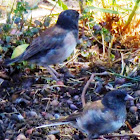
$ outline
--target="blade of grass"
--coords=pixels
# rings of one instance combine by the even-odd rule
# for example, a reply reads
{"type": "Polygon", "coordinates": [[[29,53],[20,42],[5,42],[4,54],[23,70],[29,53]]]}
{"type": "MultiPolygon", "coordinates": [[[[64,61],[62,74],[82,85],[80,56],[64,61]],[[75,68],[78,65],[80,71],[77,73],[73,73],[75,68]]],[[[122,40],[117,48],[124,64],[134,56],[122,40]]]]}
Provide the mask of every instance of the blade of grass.
{"type": "Polygon", "coordinates": [[[120,12],[113,10],[102,8],[91,6],[88,7],[87,8],[86,6],[85,11],[87,11],[87,12],[91,9],[102,12],[107,13],[116,14],[120,14],[120,12]]]}
{"type": "Polygon", "coordinates": [[[125,31],[129,25],[132,20],[132,19],[134,16],[137,9],[138,9],[140,0],[137,0],[135,3],[135,5],[131,13],[128,18],[128,19],[123,29],[123,31],[125,31]]]}

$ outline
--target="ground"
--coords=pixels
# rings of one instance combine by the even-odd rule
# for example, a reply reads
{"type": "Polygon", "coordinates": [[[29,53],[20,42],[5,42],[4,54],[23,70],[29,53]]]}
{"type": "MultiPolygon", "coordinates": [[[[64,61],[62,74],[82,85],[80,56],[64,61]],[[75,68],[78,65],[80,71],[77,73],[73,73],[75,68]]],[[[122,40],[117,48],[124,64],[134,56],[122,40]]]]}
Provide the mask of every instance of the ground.
{"type": "MultiPolygon", "coordinates": [[[[90,82],[90,83],[87,87],[84,98],[85,98],[86,102],[101,99],[109,90],[120,88],[124,88],[134,97],[134,101],[127,103],[127,117],[126,119],[130,126],[129,127],[124,124],[117,132],[104,136],[106,139],[127,139],[136,140],[140,139],[140,76],[139,78],[140,72],[139,65],[140,61],[139,36],[128,36],[128,34],[123,36],[120,32],[120,28],[115,25],[122,18],[112,15],[106,15],[106,19],[98,24],[91,27],[89,25],[84,27],[84,23],[80,21],[79,28],[79,44],[76,48],[75,52],[62,64],[53,66],[57,71],[63,75],[60,79],[60,81],[53,80],[51,76],[45,68],[34,65],[31,65],[24,62],[18,63],[8,66],[3,66],[3,58],[0,56],[0,140],[7,140],[22,140],[41,140],[46,139],[55,140],[59,139],[66,140],[86,140],[86,135],[69,125],[65,125],[35,129],[39,126],[50,123],[50,120],[69,115],[82,108],[82,101],[81,96],[84,88],[93,73],[99,73],[90,82]],[[102,31],[105,35],[105,41],[108,41],[113,33],[116,38],[112,43],[102,42],[103,35],[98,32],[102,31]],[[110,31],[101,30],[105,27],[110,31]],[[105,75],[99,75],[104,72],[108,73],[105,75]],[[107,47],[111,44],[112,45],[111,48],[107,47]]],[[[2,56],[6,59],[10,57],[13,51],[12,47],[7,51],[0,51],[2,56]]],[[[17,44],[9,42],[10,46],[17,44]]],[[[71,2],[67,1],[67,5],[69,6],[71,2]]],[[[31,40],[24,39],[29,43],[31,40]]],[[[57,10],[52,11],[56,14],[57,10]]],[[[88,21],[87,17],[84,21],[88,21]]],[[[41,13],[35,11],[36,17],[36,13],[41,13]]],[[[73,3],[77,6],[78,4],[73,3]]],[[[40,18],[37,17],[38,21],[40,18]]],[[[30,38],[36,37],[34,36],[30,38]]]]}

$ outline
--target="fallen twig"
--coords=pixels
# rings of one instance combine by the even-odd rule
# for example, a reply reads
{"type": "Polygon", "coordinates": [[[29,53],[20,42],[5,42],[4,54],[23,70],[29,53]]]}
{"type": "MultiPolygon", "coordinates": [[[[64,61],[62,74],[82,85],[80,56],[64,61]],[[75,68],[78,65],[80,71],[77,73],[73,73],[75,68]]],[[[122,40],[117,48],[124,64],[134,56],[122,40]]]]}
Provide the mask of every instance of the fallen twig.
{"type": "Polygon", "coordinates": [[[140,134],[138,133],[129,133],[131,134],[124,133],[126,134],[113,135],[105,135],[104,138],[108,138],[117,137],[122,137],[131,136],[136,137],[140,137],[140,134]]]}
{"type": "Polygon", "coordinates": [[[82,92],[81,98],[83,107],[84,107],[86,103],[85,100],[85,95],[86,91],[89,86],[95,75],[93,73],[90,78],[87,82],[85,86],[84,87],[83,91],[82,92]]]}
{"type": "Polygon", "coordinates": [[[125,122],[125,123],[131,132],[134,133],[134,131],[128,121],[125,122]]]}
{"type": "Polygon", "coordinates": [[[85,86],[84,87],[83,91],[82,92],[81,98],[83,107],[84,107],[86,103],[85,100],[85,95],[86,91],[94,77],[95,76],[99,75],[97,76],[105,75],[109,75],[109,72],[106,72],[106,71],[102,73],[93,73],[90,78],[87,82],[85,86]]]}

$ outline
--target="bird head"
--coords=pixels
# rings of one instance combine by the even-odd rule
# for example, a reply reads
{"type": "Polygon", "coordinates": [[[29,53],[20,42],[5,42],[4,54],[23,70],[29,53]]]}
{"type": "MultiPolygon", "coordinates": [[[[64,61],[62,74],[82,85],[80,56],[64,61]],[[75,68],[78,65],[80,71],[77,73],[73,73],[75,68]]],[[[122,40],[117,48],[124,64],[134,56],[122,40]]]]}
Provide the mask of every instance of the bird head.
{"type": "Polygon", "coordinates": [[[118,108],[125,104],[127,100],[131,100],[135,99],[131,96],[124,90],[118,89],[120,90],[117,90],[111,91],[104,96],[102,100],[102,103],[106,106],[112,108],[117,108],[118,106],[118,108]]]}
{"type": "Polygon", "coordinates": [[[57,25],[65,29],[78,29],[78,25],[79,13],[75,10],[66,10],[62,12],[61,12],[58,18],[56,25],[57,25]]]}

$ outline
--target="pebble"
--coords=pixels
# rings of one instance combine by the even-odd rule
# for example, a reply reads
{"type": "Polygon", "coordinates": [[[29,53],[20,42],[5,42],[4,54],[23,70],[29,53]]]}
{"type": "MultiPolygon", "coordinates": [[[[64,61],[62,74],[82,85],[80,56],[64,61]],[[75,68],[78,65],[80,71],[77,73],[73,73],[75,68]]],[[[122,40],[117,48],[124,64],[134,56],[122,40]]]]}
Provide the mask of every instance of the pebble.
{"type": "Polygon", "coordinates": [[[74,96],[74,100],[79,101],[79,97],[80,96],[76,95],[74,96]]]}
{"type": "Polygon", "coordinates": [[[139,110],[140,108],[140,103],[137,103],[136,105],[139,110]]]}
{"type": "Polygon", "coordinates": [[[29,103],[30,105],[30,101],[27,100],[23,98],[17,98],[15,101],[15,103],[21,106],[22,107],[26,107],[29,103]]]}
{"type": "Polygon", "coordinates": [[[24,121],[24,117],[20,114],[14,114],[11,116],[11,120],[16,120],[14,121],[20,122],[24,121]]]}
{"type": "Polygon", "coordinates": [[[140,95],[140,90],[136,90],[138,91],[135,91],[134,95],[137,97],[139,97],[140,95]]]}
{"type": "Polygon", "coordinates": [[[38,99],[34,99],[33,102],[34,104],[38,104],[39,103],[38,99]]]}
{"type": "Polygon", "coordinates": [[[32,134],[34,129],[32,127],[30,130],[29,128],[26,132],[26,134],[31,135],[32,134]]]}
{"type": "Polygon", "coordinates": [[[57,101],[56,99],[52,101],[51,104],[53,106],[58,106],[59,104],[58,99],[57,101]]]}
{"type": "Polygon", "coordinates": [[[48,140],[56,140],[56,139],[55,135],[48,135],[48,140]]]}
{"type": "Polygon", "coordinates": [[[24,134],[19,134],[16,139],[17,140],[27,140],[27,139],[24,134]]]}
{"type": "Polygon", "coordinates": [[[17,116],[20,121],[24,121],[24,117],[20,114],[17,116]]]}
{"type": "Polygon", "coordinates": [[[53,130],[49,132],[49,136],[50,135],[54,134],[53,135],[55,134],[59,134],[61,132],[58,130],[53,130]]]}
{"type": "Polygon", "coordinates": [[[46,119],[49,119],[53,118],[53,115],[49,113],[45,112],[41,112],[42,116],[46,119]]]}
{"type": "Polygon", "coordinates": [[[120,84],[118,85],[123,84],[127,81],[126,80],[125,78],[116,78],[115,80],[115,84],[120,84]]]}
{"type": "Polygon", "coordinates": [[[37,118],[38,116],[36,112],[35,111],[31,111],[26,114],[30,117],[34,117],[37,118]]]}
{"type": "Polygon", "coordinates": [[[68,104],[72,104],[74,102],[72,101],[70,99],[68,100],[67,101],[68,104]]]}
{"type": "Polygon", "coordinates": [[[30,74],[31,70],[30,68],[25,68],[24,70],[26,74],[30,74]]]}
{"type": "Polygon", "coordinates": [[[136,113],[138,109],[137,106],[132,106],[131,105],[130,110],[132,113],[136,113]]]}
{"type": "Polygon", "coordinates": [[[58,114],[54,114],[55,119],[59,119],[60,117],[60,115],[58,114]]]}
{"type": "Polygon", "coordinates": [[[101,82],[96,82],[96,87],[94,91],[94,92],[98,94],[101,93],[101,92],[103,88],[103,86],[101,82]]]}
{"type": "Polygon", "coordinates": [[[77,110],[78,109],[76,105],[72,104],[70,104],[70,109],[75,110],[77,110]]]}
{"type": "Polygon", "coordinates": [[[134,106],[134,100],[131,100],[130,102],[129,100],[130,106],[134,106]]]}

